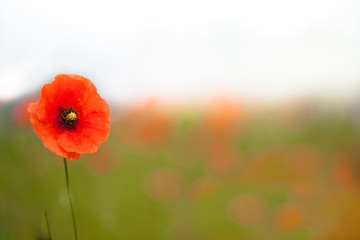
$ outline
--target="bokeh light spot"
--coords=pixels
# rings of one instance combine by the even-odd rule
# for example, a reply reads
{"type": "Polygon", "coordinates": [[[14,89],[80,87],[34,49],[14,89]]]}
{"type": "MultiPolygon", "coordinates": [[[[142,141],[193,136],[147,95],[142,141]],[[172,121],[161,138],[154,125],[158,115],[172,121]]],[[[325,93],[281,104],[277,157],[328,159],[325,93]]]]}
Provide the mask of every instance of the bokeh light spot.
{"type": "Polygon", "coordinates": [[[150,195],[150,196],[159,201],[167,202],[172,201],[180,197],[184,191],[185,184],[184,177],[180,173],[173,169],[159,169],[154,171],[150,174],[146,180],[145,184],[146,188],[150,195]]]}
{"type": "Polygon", "coordinates": [[[274,228],[279,231],[294,231],[302,224],[303,220],[303,218],[302,213],[298,207],[294,206],[284,206],[279,209],[278,210],[275,214],[273,222],[274,228]]]}
{"type": "Polygon", "coordinates": [[[230,210],[230,215],[233,220],[240,225],[244,226],[248,226],[248,227],[257,225],[261,223],[265,219],[267,212],[267,208],[266,204],[263,199],[258,196],[250,194],[245,194],[247,195],[242,195],[238,197],[230,203],[229,212],[230,210]]]}

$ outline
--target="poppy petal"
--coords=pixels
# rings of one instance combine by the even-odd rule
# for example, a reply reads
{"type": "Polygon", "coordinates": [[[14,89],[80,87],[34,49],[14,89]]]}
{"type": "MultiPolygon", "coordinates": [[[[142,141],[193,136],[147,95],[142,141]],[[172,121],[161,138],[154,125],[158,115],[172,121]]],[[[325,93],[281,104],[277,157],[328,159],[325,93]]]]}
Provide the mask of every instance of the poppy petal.
{"type": "Polygon", "coordinates": [[[32,112],[38,108],[38,103],[34,103],[30,105],[28,109],[30,113],[30,121],[32,122],[33,126],[35,132],[43,142],[44,146],[52,151],[58,155],[63,156],[67,158],[72,160],[76,160],[79,159],[81,154],[73,152],[68,152],[63,149],[58,143],[58,136],[59,134],[57,130],[52,123],[44,123],[40,121],[39,120],[36,113],[32,112]]]}
{"type": "Polygon", "coordinates": [[[81,153],[93,153],[97,151],[101,143],[105,142],[108,138],[110,130],[110,117],[104,113],[95,112],[87,115],[87,120],[82,118],[82,123],[78,126],[79,128],[75,131],[66,131],[59,137],[58,141],[61,147],[68,151],[75,151],[81,153]]]}
{"type": "Polygon", "coordinates": [[[41,92],[41,99],[39,103],[40,104],[37,113],[39,120],[44,122],[48,122],[56,118],[59,113],[59,108],[68,107],[72,106],[76,104],[82,100],[86,92],[85,83],[80,79],[73,79],[69,78],[65,75],[58,75],[55,79],[55,81],[50,84],[45,84],[41,92]]]}

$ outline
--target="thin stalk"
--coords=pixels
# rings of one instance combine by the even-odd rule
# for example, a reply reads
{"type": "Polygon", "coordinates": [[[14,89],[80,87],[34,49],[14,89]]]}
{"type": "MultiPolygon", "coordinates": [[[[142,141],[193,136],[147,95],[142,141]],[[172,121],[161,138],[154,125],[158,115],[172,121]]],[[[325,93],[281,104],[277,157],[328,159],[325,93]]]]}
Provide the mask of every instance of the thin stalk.
{"type": "Polygon", "coordinates": [[[69,180],[69,176],[68,171],[67,162],[66,158],[64,158],[65,176],[66,180],[66,184],[68,196],[71,210],[73,223],[74,232],[74,236],[75,240],[78,240],[77,232],[77,228],[75,214],[74,209],[70,192],[69,180]]]}
{"type": "Polygon", "coordinates": [[[48,218],[47,211],[45,210],[44,212],[46,224],[48,233],[48,240],[51,240],[52,239],[51,236],[50,226],[48,218]]]}

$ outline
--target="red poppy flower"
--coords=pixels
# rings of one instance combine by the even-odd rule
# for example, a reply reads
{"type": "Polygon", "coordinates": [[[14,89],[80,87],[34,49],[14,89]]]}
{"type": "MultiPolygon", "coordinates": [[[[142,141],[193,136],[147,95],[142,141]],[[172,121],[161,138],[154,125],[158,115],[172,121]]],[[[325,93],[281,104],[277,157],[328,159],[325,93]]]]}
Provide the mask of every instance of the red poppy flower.
{"type": "Polygon", "coordinates": [[[30,118],[35,132],[43,142],[43,145],[58,155],[71,160],[78,160],[82,154],[96,152],[102,143],[107,141],[110,131],[110,110],[108,105],[105,100],[101,98],[91,81],[79,75],[67,75],[63,74],[55,77],[55,81],[49,84],[44,85],[41,92],[41,98],[39,102],[31,103],[28,108],[30,114],[30,118]]]}

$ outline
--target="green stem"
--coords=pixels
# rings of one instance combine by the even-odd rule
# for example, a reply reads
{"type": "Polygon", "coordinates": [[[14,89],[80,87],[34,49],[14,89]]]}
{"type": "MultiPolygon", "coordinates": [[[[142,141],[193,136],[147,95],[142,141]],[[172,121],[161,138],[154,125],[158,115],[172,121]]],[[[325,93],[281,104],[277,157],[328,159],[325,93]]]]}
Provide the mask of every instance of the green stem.
{"type": "Polygon", "coordinates": [[[66,180],[66,184],[68,196],[70,204],[71,211],[72,215],[73,224],[74,232],[74,236],[75,240],[78,240],[77,233],[77,227],[76,223],[75,214],[74,210],[71,196],[70,192],[69,181],[69,176],[68,172],[67,161],[65,157],[64,160],[65,174],[66,180]]]}
{"type": "Polygon", "coordinates": [[[46,209],[44,212],[46,224],[48,232],[48,240],[49,240],[53,239],[51,238],[51,234],[49,222],[48,217],[46,209]]]}

